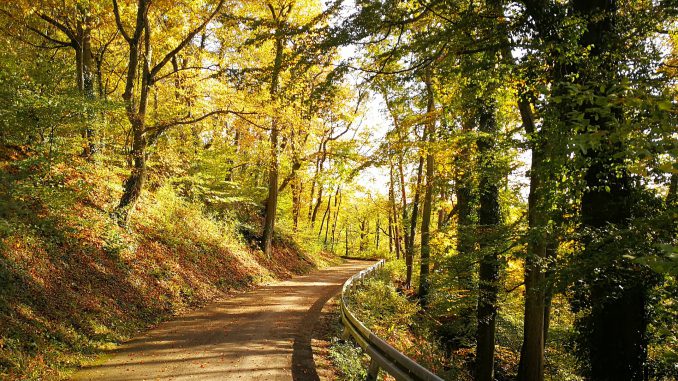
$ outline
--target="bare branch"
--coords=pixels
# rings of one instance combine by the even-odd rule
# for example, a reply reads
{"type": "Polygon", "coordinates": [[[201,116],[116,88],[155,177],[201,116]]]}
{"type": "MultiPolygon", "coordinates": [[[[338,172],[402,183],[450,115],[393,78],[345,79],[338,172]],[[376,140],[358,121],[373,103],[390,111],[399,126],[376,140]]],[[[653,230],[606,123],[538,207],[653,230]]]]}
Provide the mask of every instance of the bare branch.
{"type": "Polygon", "coordinates": [[[45,14],[42,13],[38,15],[42,19],[46,21],[60,30],[74,43],[80,43],[75,35],[75,33],[65,25],[58,21],[45,14]]]}
{"type": "Polygon", "coordinates": [[[130,37],[125,30],[121,20],[120,14],[118,6],[117,0],[112,0],[113,4],[113,9],[115,17],[117,27],[120,32],[126,41],[131,42],[131,38],[130,37]]]}
{"type": "Polygon", "coordinates": [[[196,118],[190,119],[184,119],[171,121],[158,124],[152,127],[148,130],[152,135],[157,134],[161,134],[168,129],[175,126],[180,125],[187,125],[197,123],[212,116],[219,115],[230,114],[242,116],[243,115],[255,115],[256,113],[252,112],[248,112],[228,110],[215,110],[202,115],[196,118]]]}

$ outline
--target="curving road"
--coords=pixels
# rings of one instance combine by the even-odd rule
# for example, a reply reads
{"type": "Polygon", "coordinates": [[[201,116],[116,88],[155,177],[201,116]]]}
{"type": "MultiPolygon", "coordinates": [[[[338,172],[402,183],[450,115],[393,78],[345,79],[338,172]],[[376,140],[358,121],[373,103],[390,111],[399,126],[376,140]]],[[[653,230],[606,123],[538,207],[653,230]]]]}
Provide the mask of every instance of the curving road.
{"type": "Polygon", "coordinates": [[[276,283],[211,304],[204,308],[167,322],[112,351],[107,361],[99,365],[86,368],[75,374],[73,380],[292,380],[298,381],[318,380],[312,355],[311,340],[314,325],[326,301],[339,292],[342,284],[350,276],[368,266],[367,262],[349,261],[341,265],[317,271],[307,275],[276,283]]]}

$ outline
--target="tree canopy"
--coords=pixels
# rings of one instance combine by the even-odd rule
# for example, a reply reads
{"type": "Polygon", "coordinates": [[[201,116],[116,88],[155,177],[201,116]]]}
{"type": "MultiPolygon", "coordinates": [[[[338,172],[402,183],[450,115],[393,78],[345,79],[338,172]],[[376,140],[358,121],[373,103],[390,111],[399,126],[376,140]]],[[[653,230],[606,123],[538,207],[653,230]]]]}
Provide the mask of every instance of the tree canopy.
{"type": "MultiPolygon", "coordinates": [[[[386,258],[394,261],[393,283],[416,309],[417,328],[409,329],[407,335],[430,338],[442,352],[438,372],[451,379],[669,380],[678,377],[678,282],[678,119],[678,53],[677,4],[670,0],[397,0],[282,0],[260,1],[206,0],[22,0],[0,4],[0,144],[4,152],[0,212],[0,252],[6,252],[20,217],[34,212],[17,208],[19,199],[42,196],[59,203],[65,168],[80,171],[94,189],[108,190],[100,213],[120,230],[142,231],[148,200],[167,197],[191,204],[236,233],[269,261],[277,261],[274,245],[288,239],[307,247],[347,257],[386,258]]],[[[0,361],[0,373],[11,367],[0,361]]]]}

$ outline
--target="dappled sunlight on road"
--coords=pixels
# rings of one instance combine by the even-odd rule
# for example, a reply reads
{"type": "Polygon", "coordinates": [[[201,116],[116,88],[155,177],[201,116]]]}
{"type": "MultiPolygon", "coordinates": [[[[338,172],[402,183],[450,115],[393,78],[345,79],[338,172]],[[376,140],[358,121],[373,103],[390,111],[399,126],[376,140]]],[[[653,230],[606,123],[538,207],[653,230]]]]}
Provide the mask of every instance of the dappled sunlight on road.
{"type": "Polygon", "coordinates": [[[339,291],[343,282],[354,273],[368,266],[367,262],[350,261],[345,264],[316,272],[312,274],[262,287],[253,291],[235,295],[229,299],[216,302],[203,308],[165,323],[111,352],[108,360],[101,364],[87,367],[74,376],[74,380],[221,380],[227,379],[250,380],[317,380],[311,345],[311,338],[313,327],[325,302],[339,291]]]}

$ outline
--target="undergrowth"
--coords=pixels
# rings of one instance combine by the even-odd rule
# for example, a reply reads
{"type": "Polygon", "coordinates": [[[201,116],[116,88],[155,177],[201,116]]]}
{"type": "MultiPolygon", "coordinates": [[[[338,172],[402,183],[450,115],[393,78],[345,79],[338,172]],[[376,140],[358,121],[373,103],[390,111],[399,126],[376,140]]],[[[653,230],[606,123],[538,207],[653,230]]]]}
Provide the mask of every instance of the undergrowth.
{"type": "Polygon", "coordinates": [[[238,289],[243,289],[270,280],[306,272],[315,267],[335,263],[335,259],[327,254],[305,251],[290,238],[276,236],[273,257],[268,258],[240,233],[243,229],[240,222],[226,215],[210,215],[201,204],[182,199],[169,185],[160,185],[143,194],[129,229],[121,228],[109,216],[120,196],[122,175],[95,164],[77,160],[71,163],[52,164],[25,156],[0,161],[0,379],[63,379],[77,366],[94,360],[100,353],[167,318],[238,289]]]}
{"type": "MultiPolygon", "coordinates": [[[[367,278],[356,290],[348,295],[349,308],[369,329],[400,351],[446,380],[473,381],[473,365],[475,350],[471,345],[446,346],[445,340],[449,338],[449,320],[445,320],[447,315],[454,316],[459,314],[457,305],[449,302],[458,292],[441,288],[434,289],[431,296],[432,304],[427,311],[422,311],[413,290],[403,288],[405,270],[404,261],[392,260],[371,277],[367,278]]],[[[497,333],[495,375],[496,380],[509,380],[515,377],[519,360],[521,339],[522,304],[516,295],[508,295],[502,299],[497,321],[497,333]]],[[[557,294],[553,301],[552,308],[556,313],[551,323],[546,365],[546,379],[576,381],[581,379],[576,373],[577,364],[571,353],[571,322],[572,316],[565,298],[557,294]]],[[[361,375],[354,367],[358,367],[362,373],[370,361],[355,344],[337,340],[332,346],[332,358],[335,365],[343,373],[342,380],[361,380],[361,375]]],[[[436,285],[439,280],[434,277],[433,281],[436,285]]],[[[418,284],[415,278],[413,285],[418,284]]]]}

